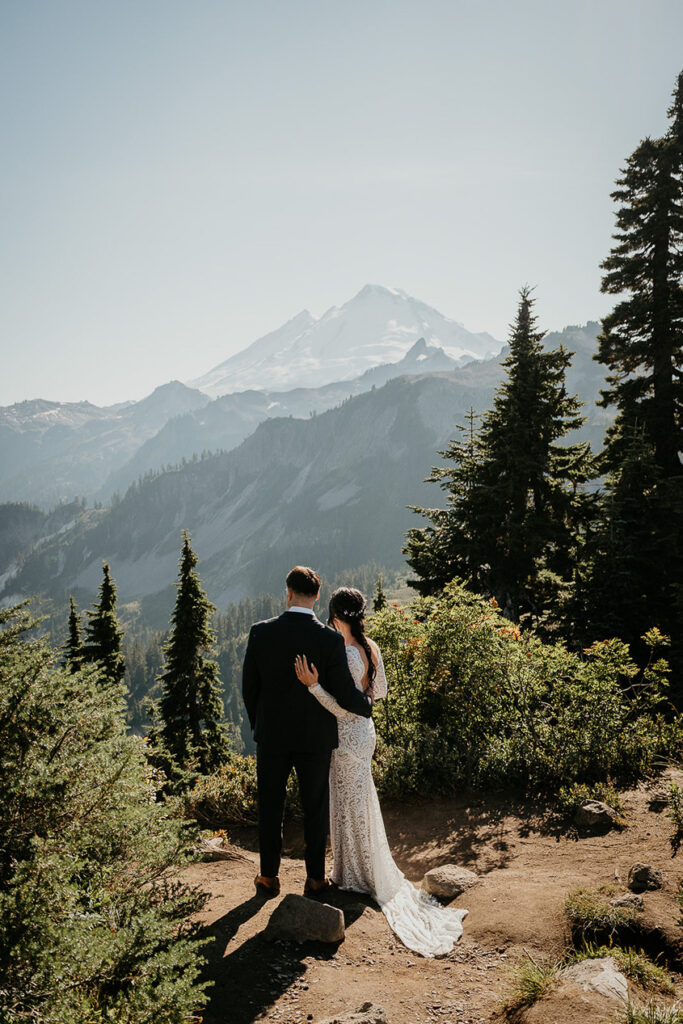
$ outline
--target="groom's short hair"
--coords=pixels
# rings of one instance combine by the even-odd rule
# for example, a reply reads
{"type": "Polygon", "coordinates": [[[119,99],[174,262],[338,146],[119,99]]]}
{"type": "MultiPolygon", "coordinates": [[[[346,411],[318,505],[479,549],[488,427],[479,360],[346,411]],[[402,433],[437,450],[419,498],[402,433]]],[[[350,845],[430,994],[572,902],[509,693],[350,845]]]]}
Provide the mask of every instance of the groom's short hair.
{"type": "Polygon", "coordinates": [[[286,578],[286,585],[288,589],[295,593],[308,596],[315,596],[319,593],[321,585],[321,578],[314,569],[304,566],[295,566],[288,574],[286,578]]]}

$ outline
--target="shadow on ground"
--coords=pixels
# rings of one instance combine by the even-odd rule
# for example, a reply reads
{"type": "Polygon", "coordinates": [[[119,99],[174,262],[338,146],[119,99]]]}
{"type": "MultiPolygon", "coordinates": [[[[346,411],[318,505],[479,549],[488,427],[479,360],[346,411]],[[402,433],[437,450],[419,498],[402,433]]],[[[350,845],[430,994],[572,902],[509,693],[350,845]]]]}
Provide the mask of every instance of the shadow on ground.
{"type": "MultiPolygon", "coordinates": [[[[264,907],[264,897],[254,895],[203,930],[201,935],[210,940],[202,951],[207,963],[201,979],[212,982],[202,1020],[206,1024],[251,1024],[258,1016],[266,1015],[275,1002],[307,972],[306,959],[328,960],[334,957],[339,945],[314,942],[297,943],[265,940],[263,930],[231,951],[230,943],[241,927],[264,907]]],[[[324,901],[343,910],[346,928],[360,917],[366,908],[376,905],[366,896],[332,889],[324,901]]],[[[272,900],[272,910],[277,904],[278,900],[272,900]]]]}

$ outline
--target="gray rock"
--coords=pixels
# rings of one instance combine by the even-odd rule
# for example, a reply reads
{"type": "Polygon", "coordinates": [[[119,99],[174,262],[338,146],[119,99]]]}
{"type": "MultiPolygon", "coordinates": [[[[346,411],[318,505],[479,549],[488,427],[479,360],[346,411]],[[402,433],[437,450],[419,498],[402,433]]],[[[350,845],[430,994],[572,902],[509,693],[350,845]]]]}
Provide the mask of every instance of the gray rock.
{"type": "Polygon", "coordinates": [[[370,1002],[366,1002],[356,1011],[343,1014],[332,1017],[319,1022],[319,1024],[387,1024],[387,1015],[385,1010],[381,1007],[370,1002]]]}
{"type": "Polygon", "coordinates": [[[626,977],[619,971],[616,961],[610,957],[605,958],[584,960],[570,966],[562,972],[562,979],[577,985],[587,992],[594,991],[605,997],[617,1001],[628,1002],[628,985],[626,977]]]}
{"type": "Polygon", "coordinates": [[[596,800],[587,800],[575,811],[574,820],[577,825],[581,827],[592,828],[611,828],[617,820],[617,814],[615,810],[604,802],[596,800]]]}
{"type": "Polygon", "coordinates": [[[453,899],[479,882],[479,878],[475,872],[453,864],[447,864],[430,869],[424,876],[422,886],[427,892],[441,899],[453,899]]]}
{"type": "Polygon", "coordinates": [[[611,906],[619,908],[623,908],[641,910],[643,909],[643,901],[641,896],[634,893],[627,893],[614,897],[609,901],[611,906]]]}
{"type": "Polygon", "coordinates": [[[281,939],[300,942],[311,940],[334,943],[344,939],[345,933],[343,913],[340,909],[296,894],[287,894],[273,911],[263,936],[269,941],[281,939]]]}
{"type": "Polygon", "coordinates": [[[663,885],[663,877],[661,871],[654,867],[640,862],[635,862],[629,870],[628,881],[628,887],[632,892],[639,893],[644,891],[661,889],[663,885]]]}

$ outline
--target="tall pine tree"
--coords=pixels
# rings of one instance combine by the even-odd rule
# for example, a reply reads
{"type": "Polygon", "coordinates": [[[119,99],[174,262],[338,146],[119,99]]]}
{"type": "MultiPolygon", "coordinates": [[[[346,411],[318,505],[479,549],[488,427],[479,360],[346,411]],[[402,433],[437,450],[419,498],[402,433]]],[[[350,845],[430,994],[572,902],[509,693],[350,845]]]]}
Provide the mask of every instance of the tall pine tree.
{"type": "Polygon", "coordinates": [[[80,618],[72,594],[70,597],[70,610],[68,622],[68,635],[67,640],[64,646],[65,660],[65,665],[68,666],[73,673],[77,672],[83,658],[83,647],[81,635],[81,631],[80,618]]]}
{"type": "Polygon", "coordinates": [[[616,418],[607,435],[601,466],[608,473],[602,495],[600,521],[588,547],[590,559],[584,590],[585,610],[582,616],[587,640],[608,633],[626,639],[638,659],[650,656],[639,638],[653,625],[672,637],[671,660],[675,678],[683,667],[683,477],[680,454],[683,444],[683,114],[683,72],[678,76],[668,131],[662,139],[644,139],[629,158],[611,197],[619,204],[614,247],[603,265],[602,290],[623,296],[604,321],[596,358],[610,368],[601,404],[616,406],[616,418]],[[610,594],[604,593],[608,575],[616,583],[610,594]]]}
{"type": "Polygon", "coordinates": [[[171,621],[172,627],[169,639],[165,647],[165,667],[160,676],[163,694],[153,710],[153,723],[150,736],[155,755],[173,782],[182,782],[185,773],[208,774],[224,762],[228,747],[225,728],[222,723],[223,711],[217,662],[204,656],[216,639],[210,620],[215,608],[205,595],[195,568],[198,559],[191,547],[189,535],[184,531],[184,542],[180,560],[176,602],[171,621]]]}
{"type": "Polygon", "coordinates": [[[618,414],[608,436],[604,463],[612,470],[617,469],[624,457],[624,438],[629,438],[633,429],[642,426],[654,450],[655,460],[664,477],[680,474],[683,420],[683,71],[679,76],[670,113],[670,129],[662,139],[644,139],[628,159],[611,198],[619,203],[615,244],[603,265],[602,291],[624,296],[604,320],[596,358],[609,368],[608,386],[602,393],[602,406],[617,405],[618,414]]]}
{"type": "Polygon", "coordinates": [[[99,601],[88,613],[89,620],[86,629],[86,637],[82,652],[82,663],[96,662],[100,665],[104,679],[113,684],[118,684],[124,679],[125,667],[122,652],[122,640],[123,634],[119,624],[116,611],[117,597],[115,582],[111,576],[109,563],[103,562],[103,579],[99,591],[99,601]]]}
{"type": "Polygon", "coordinates": [[[546,352],[541,345],[544,332],[537,331],[530,288],[521,289],[517,316],[510,333],[510,351],[503,364],[507,372],[506,380],[497,390],[492,409],[484,415],[478,431],[471,413],[464,440],[456,441],[443,453],[455,466],[435,469],[432,476],[449,494],[447,510],[418,509],[430,519],[431,527],[409,532],[406,549],[409,563],[423,579],[412,584],[424,593],[435,592],[449,579],[459,575],[474,589],[493,595],[507,616],[516,621],[523,617],[538,621],[545,614],[553,592],[571,581],[579,534],[587,500],[580,487],[592,474],[593,460],[588,443],[559,444],[560,439],[583,422],[578,398],[567,394],[564,377],[572,355],[562,348],[546,352]]]}

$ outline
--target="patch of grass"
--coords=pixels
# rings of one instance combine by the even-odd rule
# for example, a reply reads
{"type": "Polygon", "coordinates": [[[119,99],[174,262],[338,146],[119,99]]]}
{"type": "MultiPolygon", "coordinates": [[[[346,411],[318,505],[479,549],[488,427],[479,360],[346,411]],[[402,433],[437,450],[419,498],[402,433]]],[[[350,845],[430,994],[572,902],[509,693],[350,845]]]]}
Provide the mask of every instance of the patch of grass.
{"type": "Polygon", "coordinates": [[[573,963],[588,959],[599,959],[605,957],[612,957],[617,963],[621,971],[625,976],[645,989],[658,991],[669,994],[673,994],[675,989],[670,977],[666,970],[655,963],[643,952],[631,948],[625,949],[619,946],[600,945],[587,943],[582,948],[569,952],[566,963],[573,963]]]}
{"type": "Polygon", "coordinates": [[[504,1011],[509,1014],[522,1008],[531,1005],[544,996],[555,984],[559,978],[561,964],[547,959],[534,960],[530,954],[526,953],[526,959],[509,969],[512,977],[512,987],[509,995],[503,1005],[504,1011]]]}
{"type": "Polygon", "coordinates": [[[621,1020],[620,1024],[683,1024],[683,1009],[678,1002],[668,1007],[650,1002],[646,1007],[639,1008],[628,1005],[621,1020]]]}
{"type": "Polygon", "coordinates": [[[609,896],[613,895],[615,889],[610,886],[603,886],[596,890],[580,888],[570,893],[565,902],[564,911],[571,924],[574,937],[587,942],[600,935],[615,935],[619,928],[637,925],[637,911],[630,907],[614,907],[609,902],[609,896]]]}

